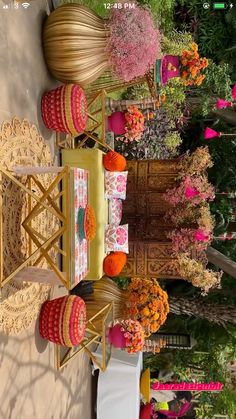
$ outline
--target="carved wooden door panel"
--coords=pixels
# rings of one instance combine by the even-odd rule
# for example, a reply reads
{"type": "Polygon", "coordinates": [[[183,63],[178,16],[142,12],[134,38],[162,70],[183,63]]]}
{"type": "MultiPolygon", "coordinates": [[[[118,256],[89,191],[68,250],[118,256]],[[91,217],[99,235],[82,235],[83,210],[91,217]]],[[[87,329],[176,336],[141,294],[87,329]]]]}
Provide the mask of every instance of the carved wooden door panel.
{"type": "Polygon", "coordinates": [[[126,266],[122,274],[129,277],[134,276],[144,277],[163,278],[180,278],[180,274],[178,272],[178,264],[176,258],[173,256],[170,242],[148,242],[146,243],[142,241],[129,241],[129,253],[126,266]]]}
{"type": "Polygon", "coordinates": [[[179,278],[178,267],[177,261],[173,254],[170,242],[167,237],[167,232],[171,230],[174,226],[163,217],[170,206],[163,200],[163,194],[168,189],[175,185],[178,172],[178,160],[154,160],[150,161],[128,161],[128,174],[127,197],[123,204],[123,216],[122,223],[129,223],[129,251],[128,260],[125,269],[122,273],[127,276],[148,276],[160,278],[179,278]]]}

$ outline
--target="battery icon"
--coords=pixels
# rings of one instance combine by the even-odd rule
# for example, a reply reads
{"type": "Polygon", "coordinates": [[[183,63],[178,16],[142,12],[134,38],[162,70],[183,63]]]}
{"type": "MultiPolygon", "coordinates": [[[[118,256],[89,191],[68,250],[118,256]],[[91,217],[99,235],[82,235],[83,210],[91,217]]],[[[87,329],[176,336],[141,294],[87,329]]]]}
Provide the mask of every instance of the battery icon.
{"type": "Polygon", "coordinates": [[[213,8],[217,10],[224,9],[226,8],[226,4],[224,3],[214,3],[213,6],[213,8]]]}

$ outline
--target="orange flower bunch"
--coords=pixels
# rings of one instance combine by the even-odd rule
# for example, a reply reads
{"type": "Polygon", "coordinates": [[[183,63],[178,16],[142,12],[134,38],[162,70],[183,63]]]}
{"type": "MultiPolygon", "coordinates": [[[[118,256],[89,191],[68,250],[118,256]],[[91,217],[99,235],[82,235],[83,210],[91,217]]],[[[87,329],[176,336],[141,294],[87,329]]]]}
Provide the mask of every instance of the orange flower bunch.
{"type": "Polygon", "coordinates": [[[180,59],[182,67],[182,77],[186,86],[190,86],[195,85],[200,86],[205,78],[205,75],[200,73],[208,66],[208,59],[204,57],[205,58],[200,58],[198,51],[198,47],[196,43],[192,42],[189,50],[183,50],[181,54],[180,59]]]}
{"type": "Polygon", "coordinates": [[[93,207],[89,205],[87,205],[85,210],[84,227],[85,234],[86,240],[90,241],[93,240],[96,234],[96,222],[95,213],[93,207]]]}
{"type": "Polygon", "coordinates": [[[132,141],[136,140],[137,141],[140,139],[141,135],[144,130],[144,117],[143,115],[136,106],[129,106],[126,113],[125,112],[126,128],[125,126],[126,132],[125,136],[128,140],[132,141]]]}
{"type": "Polygon", "coordinates": [[[127,316],[134,319],[139,321],[144,329],[146,337],[150,336],[153,332],[154,334],[166,320],[169,310],[168,297],[167,293],[163,290],[155,279],[142,278],[138,278],[134,277],[136,278],[132,278],[129,286],[128,291],[127,316]]]}
{"type": "Polygon", "coordinates": [[[124,332],[124,335],[126,343],[126,348],[127,352],[131,354],[137,352],[142,351],[144,343],[144,332],[143,328],[139,322],[131,319],[128,319],[120,321],[120,323],[122,327],[121,331],[124,332]]]}

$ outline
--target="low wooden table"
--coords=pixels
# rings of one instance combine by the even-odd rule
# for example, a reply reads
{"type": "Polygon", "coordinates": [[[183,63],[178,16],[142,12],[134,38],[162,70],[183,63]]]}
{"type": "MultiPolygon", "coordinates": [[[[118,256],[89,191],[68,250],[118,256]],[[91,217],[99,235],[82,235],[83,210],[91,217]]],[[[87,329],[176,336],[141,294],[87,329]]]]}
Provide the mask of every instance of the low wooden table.
{"type": "Polygon", "coordinates": [[[86,206],[88,199],[88,179],[89,173],[85,170],[66,166],[64,167],[15,167],[14,172],[10,172],[0,167],[0,275],[0,291],[3,286],[14,278],[22,281],[39,282],[54,284],[62,283],[67,289],[71,289],[79,282],[86,277],[89,269],[89,244],[85,241],[79,242],[77,234],[77,224],[78,211],[80,206],[86,206]],[[28,206],[29,210],[26,219],[22,222],[22,226],[28,234],[30,251],[26,260],[22,263],[9,275],[5,278],[3,270],[3,244],[2,237],[3,231],[2,192],[1,194],[2,183],[4,178],[14,183],[25,193],[28,200],[28,206]],[[32,228],[32,220],[44,211],[48,211],[54,215],[58,221],[58,228],[48,237],[44,237],[32,228]],[[60,264],[53,260],[49,253],[52,248],[63,260],[63,271],[57,266],[60,264]],[[39,177],[49,173],[52,174],[52,182],[46,190],[39,177]],[[42,269],[38,266],[43,258],[46,259],[49,269],[42,269]],[[24,183],[20,180],[24,176],[24,183]]]}

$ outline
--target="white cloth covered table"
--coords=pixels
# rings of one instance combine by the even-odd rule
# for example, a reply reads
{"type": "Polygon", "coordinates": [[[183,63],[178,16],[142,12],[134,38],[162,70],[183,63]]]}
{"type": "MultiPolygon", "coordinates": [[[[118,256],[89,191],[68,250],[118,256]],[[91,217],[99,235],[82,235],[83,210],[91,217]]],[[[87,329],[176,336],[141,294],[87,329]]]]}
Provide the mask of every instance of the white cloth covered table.
{"type": "Polygon", "coordinates": [[[97,394],[97,419],[139,419],[140,405],[140,377],[142,369],[142,353],[131,355],[128,354],[123,351],[112,349],[112,356],[108,365],[107,370],[103,373],[99,371],[97,394]]]}

